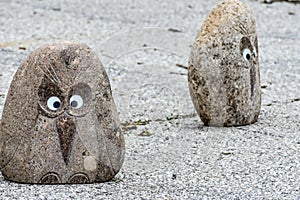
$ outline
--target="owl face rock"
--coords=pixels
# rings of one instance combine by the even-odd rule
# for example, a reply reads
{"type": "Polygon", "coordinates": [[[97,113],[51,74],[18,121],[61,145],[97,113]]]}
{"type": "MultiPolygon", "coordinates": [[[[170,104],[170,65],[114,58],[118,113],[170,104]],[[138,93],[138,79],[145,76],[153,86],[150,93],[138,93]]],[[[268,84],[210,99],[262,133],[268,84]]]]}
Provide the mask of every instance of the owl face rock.
{"type": "Polygon", "coordinates": [[[94,52],[86,45],[68,42],[62,42],[42,47],[35,51],[25,60],[17,71],[11,84],[4,107],[0,131],[0,168],[5,178],[15,182],[48,184],[79,183],[92,183],[110,180],[121,168],[124,158],[124,140],[115,104],[112,95],[108,77],[100,61],[94,52]]]}
{"type": "Polygon", "coordinates": [[[258,55],[258,46],[255,22],[252,12],[246,4],[238,0],[224,0],[215,7],[206,19],[197,36],[191,52],[189,61],[188,78],[190,93],[197,112],[205,125],[214,126],[235,126],[253,123],[257,120],[260,111],[261,101],[260,78],[258,55]]]}

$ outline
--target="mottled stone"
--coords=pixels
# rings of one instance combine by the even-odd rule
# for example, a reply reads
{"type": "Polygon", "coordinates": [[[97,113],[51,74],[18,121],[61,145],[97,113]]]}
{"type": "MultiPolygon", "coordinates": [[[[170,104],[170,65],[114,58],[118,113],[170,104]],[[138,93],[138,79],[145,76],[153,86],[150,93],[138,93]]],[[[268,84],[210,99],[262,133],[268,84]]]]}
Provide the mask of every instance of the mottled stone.
{"type": "Polygon", "coordinates": [[[214,126],[234,126],[250,124],[256,122],[260,112],[261,102],[260,76],[258,56],[258,46],[255,21],[251,10],[246,4],[238,0],[224,0],[217,5],[208,16],[197,35],[194,45],[193,45],[189,61],[188,78],[190,93],[195,107],[201,119],[205,125],[214,126]]]}
{"type": "Polygon", "coordinates": [[[64,183],[91,183],[111,180],[121,167],[124,159],[124,138],[120,126],[119,118],[112,95],[109,80],[102,64],[94,52],[87,45],[68,42],[62,42],[38,48],[22,64],[16,73],[10,87],[3,112],[0,130],[0,168],[4,177],[8,180],[25,183],[59,184],[64,183]]]}

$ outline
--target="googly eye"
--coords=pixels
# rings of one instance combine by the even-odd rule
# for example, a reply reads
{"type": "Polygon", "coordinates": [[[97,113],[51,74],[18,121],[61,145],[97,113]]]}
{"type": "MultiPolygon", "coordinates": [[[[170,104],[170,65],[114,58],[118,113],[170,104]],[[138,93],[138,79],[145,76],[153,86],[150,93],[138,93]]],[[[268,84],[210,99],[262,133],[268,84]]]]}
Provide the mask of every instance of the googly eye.
{"type": "Polygon", "coordinates": [[[243,52],[243,58],[247,61],[249,61],[251,57],[251,51],[247,48],[248,49],[244,49],[243,52]]]}
{"type": "Polygon", "coordinates": [[[82,107],[83,105],[83,100],[81,96],[79,95],[73,95],[70,99],[70,106],[75,109],[78,109],[82,107]]]}
{"type": "Polygon", "coordinates": [[[47,101],[47,105],[50,110],[54,111],[58,110],[61,106],[61,102],[59,98],[55,96],[50,97],[47,101]]]}

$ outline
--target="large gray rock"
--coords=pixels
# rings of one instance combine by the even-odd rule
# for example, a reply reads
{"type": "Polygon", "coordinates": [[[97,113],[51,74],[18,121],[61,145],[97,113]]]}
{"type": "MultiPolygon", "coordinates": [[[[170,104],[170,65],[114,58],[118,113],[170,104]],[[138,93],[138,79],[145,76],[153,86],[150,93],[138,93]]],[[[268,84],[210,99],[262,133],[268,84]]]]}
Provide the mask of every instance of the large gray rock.
{"type": "Polygon", "coordinates": [[[62,42],[42,47],[35,51],[25,60],[16,73],[9,90],[3,112],[0,133],[0,168],[5,178],[12,181],[27,183],[58,184],[63,183],[89,183],[106,181],[112,179],[122,166],[124,155],[124,140],[120,125],[119,117],[112,96],[109,80],[100,61],[94,52],[86,45],[68,42],[62,42]]]}
{"type": "Polygon", "coordinates": [[[189,61],[188,77],[190,92],[194,105],[197,111],[205,125],[216,126],[229,126],[244,125],[252,123],[256,121],[260,112],[261,100],[260,77],[258,54],[258,46],[255,21],[252,12],[246,4],[238,0],[225,0],[218,4],[212,11],[207,18],[199,31],[192,49],[189,61]]]}

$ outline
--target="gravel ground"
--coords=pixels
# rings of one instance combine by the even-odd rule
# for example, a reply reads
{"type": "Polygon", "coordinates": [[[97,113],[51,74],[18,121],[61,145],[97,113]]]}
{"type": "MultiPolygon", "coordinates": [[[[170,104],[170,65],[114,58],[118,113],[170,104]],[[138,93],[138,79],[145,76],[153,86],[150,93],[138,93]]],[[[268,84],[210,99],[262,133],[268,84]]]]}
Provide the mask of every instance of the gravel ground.
{"type": "Polygon", "coordinates": [[[186,69],[178,66],[186,66],[192,43],[204,19],[218,1],[214,0],[208,1],[159,0],[153,1],[118,0],[84,1],[75,0],[63,1],[59,0],[19,1],[0,0],[0,116],[12,77],[23,59],[33,50],[44,44],[62,40],[71,40],[86,43],[94,49],[103,62],[110,78],[114,96],[124,128],[129,129],[125,131],[126,147],[126,157],[122,170],[112,181],[100,184],[82,185],[28,185],[8,182],[0,175],[0,199],[227,199],[300,199],[300,56],[300,25],[299,21],[300,5],[286,2],[278,2],[271,4],[264,4],[259,1],[245,1],[253,8],[257,22],[259,44],[262,90],[262,110],[258,122],[249,126],[225,128],[205,127],[196,114],[189,95],[186,69]]]}

